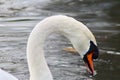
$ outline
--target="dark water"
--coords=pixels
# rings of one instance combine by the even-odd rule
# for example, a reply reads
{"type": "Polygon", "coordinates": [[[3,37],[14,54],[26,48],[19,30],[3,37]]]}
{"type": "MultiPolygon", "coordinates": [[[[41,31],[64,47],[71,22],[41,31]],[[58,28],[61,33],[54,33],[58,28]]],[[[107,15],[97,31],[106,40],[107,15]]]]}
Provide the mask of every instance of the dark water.
{"type": "Polygon", "coordinates": [[[81,58],[76,54],[71,54],[66,52],[62,50],[64,47],[71,46],[71,44],[67,39],[60,35],[56,34],[51,35],[47,40],[45,47],[45,51],[48,64],[49,65],[55,80],[114,80],[119,80],[120,78],[119,73],[120,75],[120,48],[119,44],[120,40],[120,1],[118,0],[65,0],[15,0],[0,0],[0,68],[1,68],[11,73],[21,80],[28,80],[29,78],[29,74],[27,65],[26,54],[26,45],[29,34],[35,25],[37,23],[44,18],[52,15],[61,14],[71,16],[82,22],[89,27],[96,37],[100,50],[100,54],[99,59],[95,61],[95,68],[97,72],[97,75],[91,79],[88,75],[85,67],[81,58]]]}

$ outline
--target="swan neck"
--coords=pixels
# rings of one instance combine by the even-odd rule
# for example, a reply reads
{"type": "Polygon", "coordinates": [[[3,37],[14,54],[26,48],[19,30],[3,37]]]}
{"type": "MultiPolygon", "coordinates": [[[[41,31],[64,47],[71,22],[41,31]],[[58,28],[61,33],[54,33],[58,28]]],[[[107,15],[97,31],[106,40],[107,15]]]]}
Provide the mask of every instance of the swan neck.
{"type": "Polygon", "coordinates": [[[44,49],[43,51],[45,39],[47,36],[47,34],[42,32],[45,32],[45,30],[40,28],[41,27],[38,27],[36,26],[31,33],[28,40],[27,49],[27,56],[29,69],[30,75],[30,80],[53,80],[52,75],[50,71],[46,62],[44,54],[44,49]]]}

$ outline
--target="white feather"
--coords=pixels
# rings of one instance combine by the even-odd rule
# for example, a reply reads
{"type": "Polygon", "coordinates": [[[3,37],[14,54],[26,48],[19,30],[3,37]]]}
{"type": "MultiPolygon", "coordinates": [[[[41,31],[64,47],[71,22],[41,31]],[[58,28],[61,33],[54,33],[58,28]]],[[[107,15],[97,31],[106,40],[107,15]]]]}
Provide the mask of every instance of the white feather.
{"type": "Polygon", "coordinates": [[[0,70],[0,80],[19,80],[17,78],[7,72],[6,72],[1,69],[0,70]]]}

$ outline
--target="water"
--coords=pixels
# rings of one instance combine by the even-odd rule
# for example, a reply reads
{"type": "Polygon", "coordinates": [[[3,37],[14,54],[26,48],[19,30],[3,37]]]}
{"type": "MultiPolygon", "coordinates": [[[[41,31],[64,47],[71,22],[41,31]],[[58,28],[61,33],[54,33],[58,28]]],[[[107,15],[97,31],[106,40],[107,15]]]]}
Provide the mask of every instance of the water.
{"type": "Polygon", "coordinates": [[[120,15],[119,17],[120,12],[119,7],[120,9],[120,2],[116,0],[116,1],[111,0],[107,1],[107,0],[102,1],[98,0],[90,0],[92,1],[86,0],[38,0],[0,0],[0,64],[1,62],[0,67],[1,68],[11,73],[21,80],[28,80],[29,78],[29,74],[27,65],[26,54],[26,45],[29,34],[35,25],[37,23],[44,18],[49,16],[51,15],[62,14],[66,15],[71,16],[82,22],[89,27],[96,37],[100,50],[100,54],[99,59],[95,61],[95,68],[97,72],[96,76],[92,78],[88,76],[87,72],[82,60],[79,56],[78,54],[71,54],[66,52],[62,50],[64,47],[71,46],[71,44],[67,39],[62,36],[58,34],[54,34],[50,36],[49,37],[45,45],[45,51],[48,64],[49,65],[55,80],[111,80],[115,79],[116,80],[120,79],[120,62],[119,64],[120,56],[120,48],[119,44],[120,40],[120,15]]]}

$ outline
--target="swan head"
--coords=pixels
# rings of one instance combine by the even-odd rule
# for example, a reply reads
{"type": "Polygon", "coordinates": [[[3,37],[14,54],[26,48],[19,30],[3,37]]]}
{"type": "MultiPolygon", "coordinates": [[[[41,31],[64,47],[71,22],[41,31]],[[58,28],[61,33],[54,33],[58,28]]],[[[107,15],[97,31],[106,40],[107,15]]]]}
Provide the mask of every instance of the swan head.
{"type": "Polygon", "coordinates": [[[96,74],[94,70],[94,68],[93,59],[97,59],[99,54],[99,52],[97,46],[91,41],[90,40],[90,45],[89,49],[85,55],[83,56],[83,60],[84,60],[86,67],[87,65],[88,71],[93,77],[95,74],[96,74]]]}

